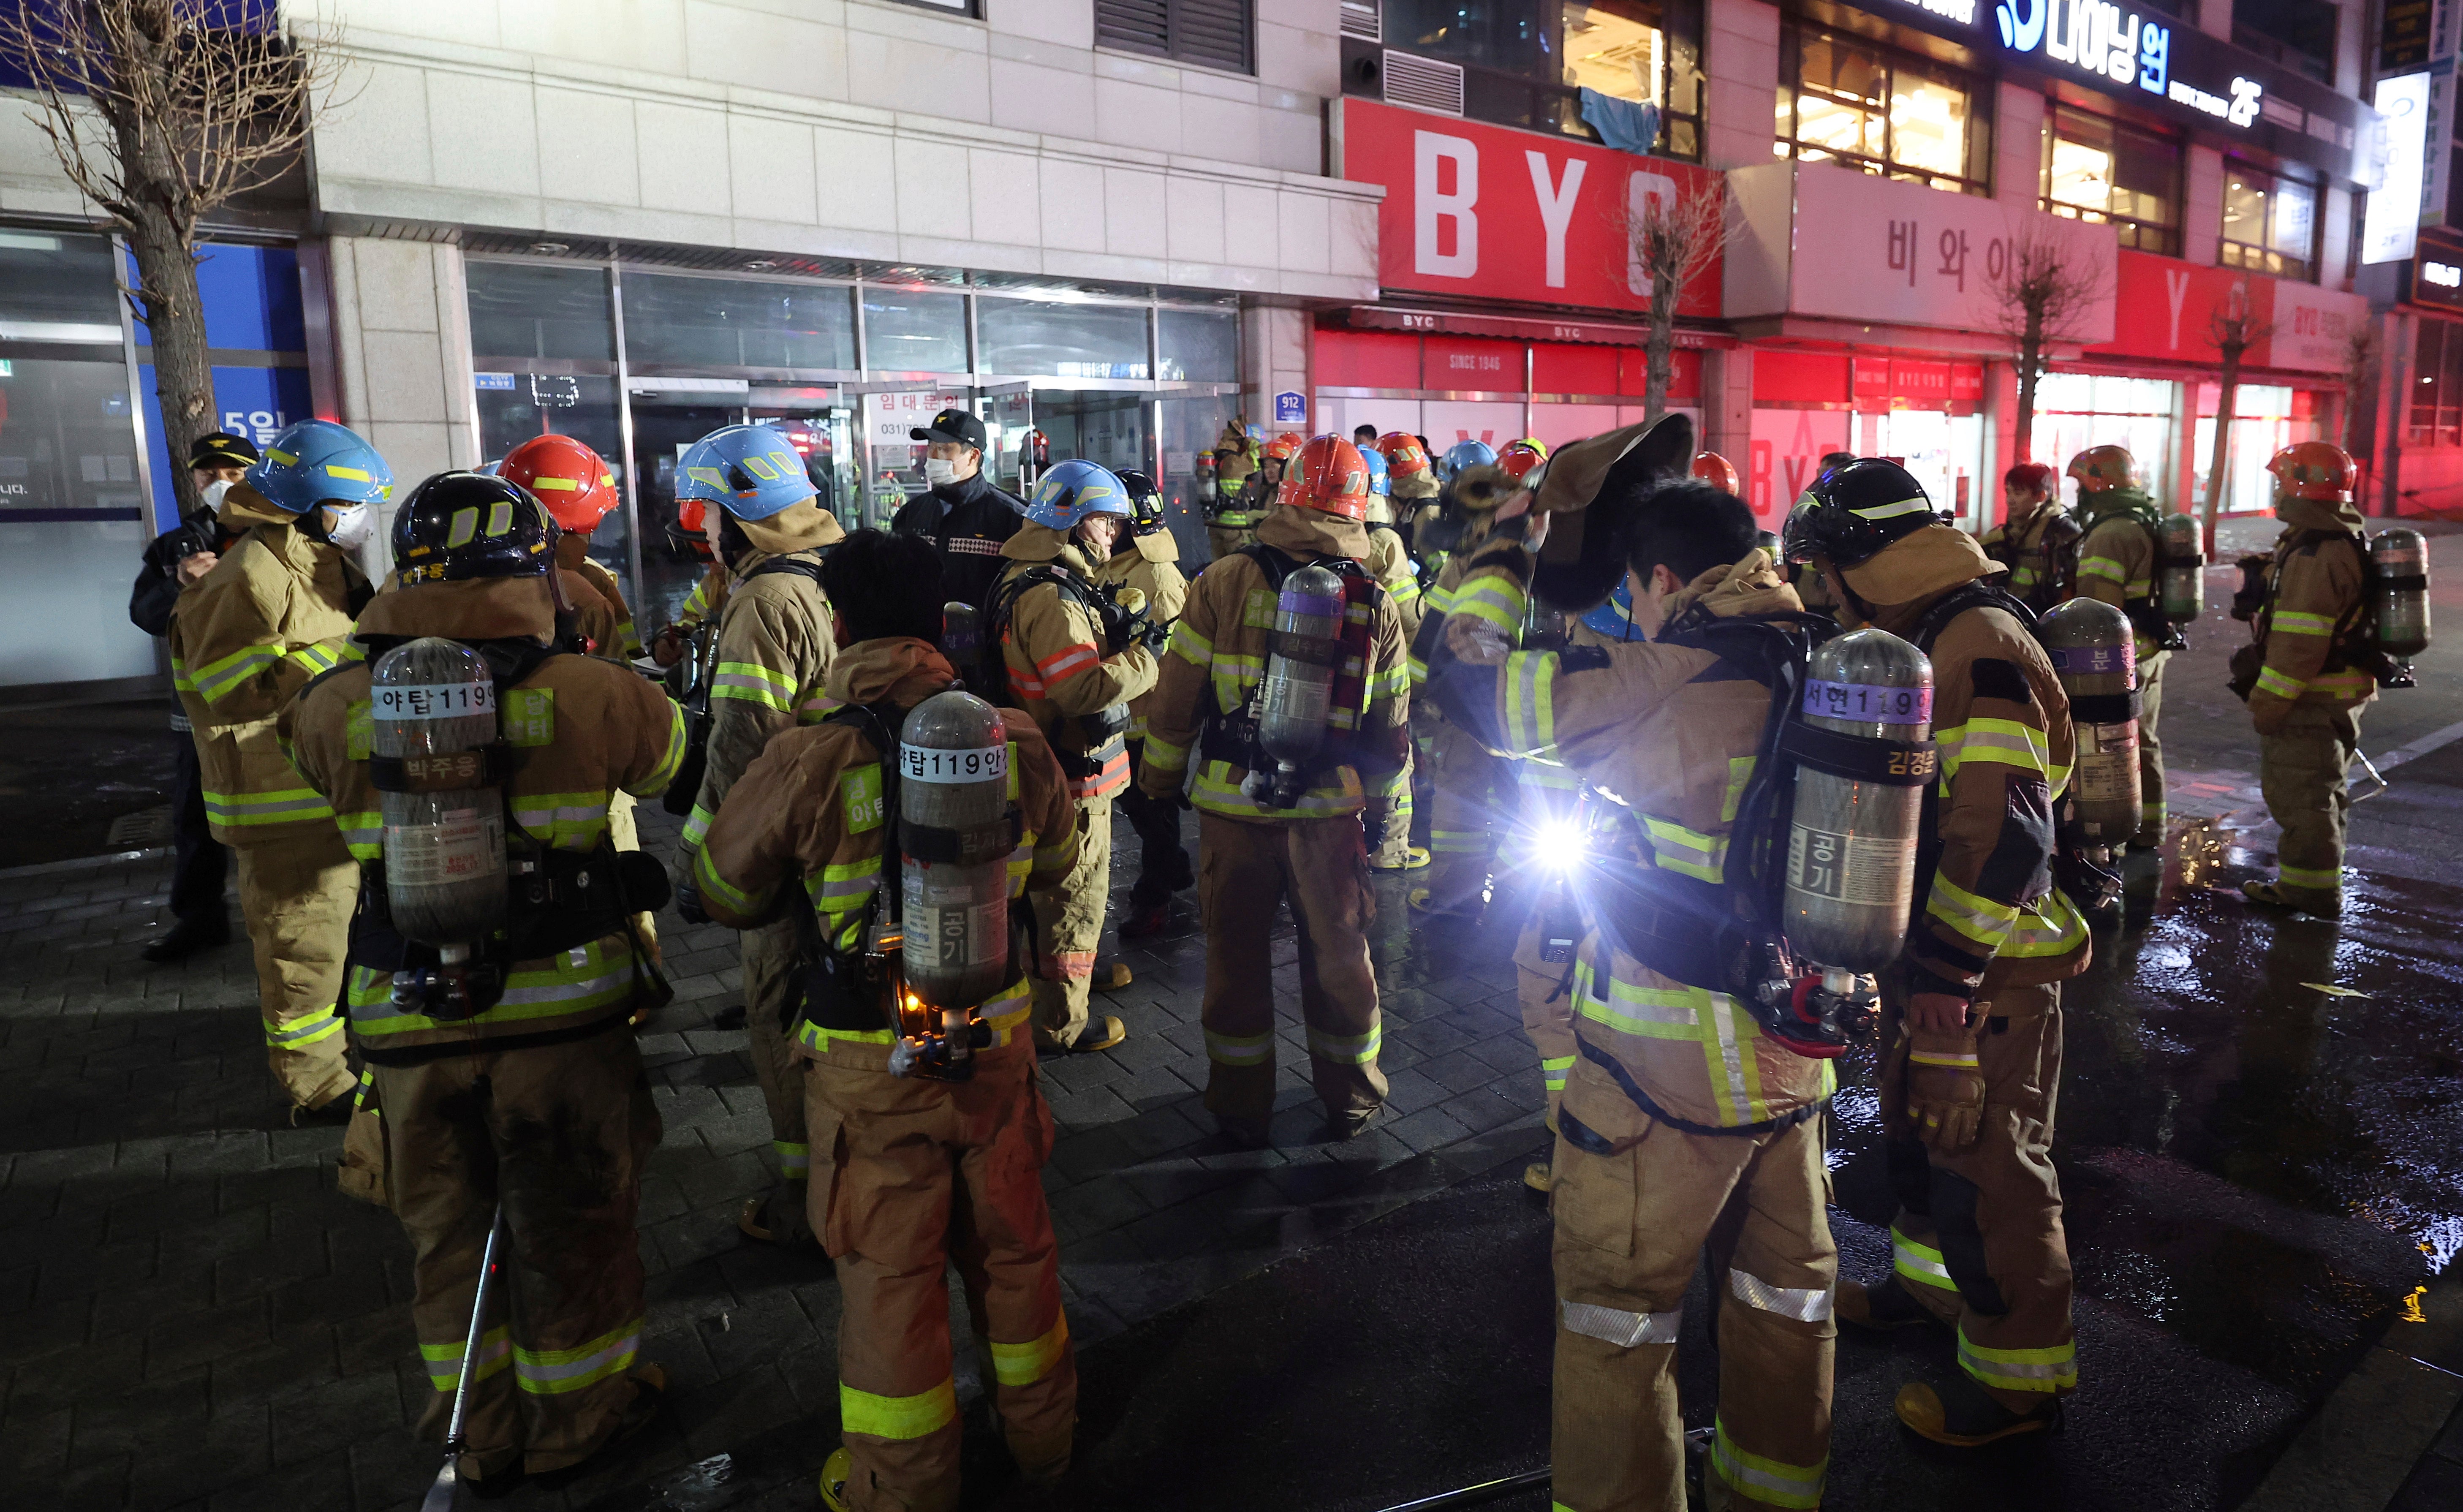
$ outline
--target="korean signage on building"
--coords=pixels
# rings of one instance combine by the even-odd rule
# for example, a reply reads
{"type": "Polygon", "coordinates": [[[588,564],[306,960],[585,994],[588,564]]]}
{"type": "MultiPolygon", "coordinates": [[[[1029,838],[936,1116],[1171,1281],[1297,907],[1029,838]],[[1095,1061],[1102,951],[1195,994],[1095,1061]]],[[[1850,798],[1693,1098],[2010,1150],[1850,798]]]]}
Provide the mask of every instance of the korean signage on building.
{"type": "Polygon", "coordinates": [[[1996,332],[2011,323],[2010,279],[2021,263],[2057,255],[2068,268],[2103,271],[2063,324],[2062,341],[2102,341],[2112,333],[2111,275],[2117,245],[2113,229],[1871,176],[1835,165],[1776,162],[1732,171],[1729,185],[1743,225],[1728,245],[1725,313],[1733,319],[1789,314],[1836,320],[1996,332]]]}
{"type": "MultiPolygon", "coordinates": [[[[1337,102],[1335,175],[1387,188],[1380,219],[1380,283],[1384,289],[1629,311],[1648,308],[1650,284],[1628,252],[1626,229],[1639,217],[1689,195],[1718,192],[1718,175],[1688,164],[1624,153],[1558,136],[1524,132],[1345,98],[1337,102]]],[[[1680,313],[1707,317],[1718,314],[1719,275],[1715,258],[1681,292],[1680,313]]]]}
{"type": "Polygon", "coordinates": [[[2351,337],[2368,322],[2367,299],[2311,284],[2214,268],[2126,250],[2119,252],[2117,318],[2112,339],[2088,348],[2088,356],[2146,358],[2211,365],[2219,362],[2219,341],[2237,318],[2257,338],[2242,358],[2249,367],[2334,374],[2348,366],[2351,337]]]}
{"type": "Polygon", "coordinates": [[[2147,6],[2111,0],[1877,0],[1873,8],[1916,28],[1953,38],[1987,55],[2152,109],[2188,124],[2206,127],[2367,187],[2377,182],[2379,153],[2373,112],[2323,84],[2292,73],[2147,6]]]}

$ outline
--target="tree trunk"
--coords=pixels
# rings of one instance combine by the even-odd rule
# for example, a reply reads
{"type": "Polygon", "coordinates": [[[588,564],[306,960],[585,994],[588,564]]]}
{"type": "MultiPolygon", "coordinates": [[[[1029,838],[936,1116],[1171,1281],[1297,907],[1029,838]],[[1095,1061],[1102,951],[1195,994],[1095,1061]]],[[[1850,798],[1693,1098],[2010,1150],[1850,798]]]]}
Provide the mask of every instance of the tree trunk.
{"type": "Polygon", "coordinates": [[[194,258],[185,239],[152,207],[142,207],[138,228],[127,236],[137,265],[142,314],[151,340],[151,356],[171,470],[170,484],[183,516],[202,506],[193,478],[185,464],[195,439],[217,429],[207,339],[194,258]]]}
{"type": "Polygon", "coordinates": [[[1673,329],[1679,294],[1675,281],[1663,267],[1654,265],[1651,271],[1652,293],[1646,338],[1646,423],[1655,422],[1665,413],[1672,376],[1673,329]]]}
{"type": "Polygon", "coordinates": [[[2238,368],[2246,344],[2237,340],[2228,340],[2220,344],[2221,367],[2214,444],[2201,513],[2203,549],[2209,560],[2215,559],[2217,520],[2230,450],[2230,426],[2235,409],[2238,368]]]}
{"type": "Polygon", "coordinates": [[[2029,306],[2022,334],[2018,371],[2014,462],[2032,461],[2032,426],[2043,342],[2043,314],[2040,308],[2029,306]]]}

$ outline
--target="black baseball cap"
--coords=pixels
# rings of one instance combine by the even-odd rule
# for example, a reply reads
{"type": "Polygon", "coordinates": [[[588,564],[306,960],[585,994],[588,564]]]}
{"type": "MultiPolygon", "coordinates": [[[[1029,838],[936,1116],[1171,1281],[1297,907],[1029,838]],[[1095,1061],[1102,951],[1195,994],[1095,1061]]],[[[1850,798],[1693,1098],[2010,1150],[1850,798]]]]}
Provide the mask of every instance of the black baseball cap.
{"type": "Polygon", "coordinates": [[[970,447],[980,452],[988,449],[988,438],[985,426],[977,416],[963,410],[952,408],[943,410],[936,415],[928,427],[910,429],[910,438],[915,441],[931,442],[953,442],[970,447]]]}
{"type": "Polygon", "coordinates": [[[193,470],[253,465],[261,459],[258,449],[244,438],[225,432],[214,432],[197,438],[192,446],[187,466],[193,470]]]}

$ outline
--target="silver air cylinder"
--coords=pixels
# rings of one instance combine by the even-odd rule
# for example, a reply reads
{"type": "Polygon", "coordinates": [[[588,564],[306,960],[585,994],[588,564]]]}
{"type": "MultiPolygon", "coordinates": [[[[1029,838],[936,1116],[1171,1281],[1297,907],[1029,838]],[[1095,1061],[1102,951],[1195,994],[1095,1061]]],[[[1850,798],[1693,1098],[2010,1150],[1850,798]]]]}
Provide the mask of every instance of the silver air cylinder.
{"type": "Polygon", "coordinates": [[[2069,791],[2078,823],[2092,849],[2125,844],[2137,831],[2142,814],[2136,715],[2129,696],[2136,684],[2133,631],[2122,610],[2091,599],[2074,599],[2045,613],[2037,629],[2069,702],[2076,741],[2075,768],[2069,791]]]}
{"type": "Polygon", "coordinates": [[[505,920],[509,899],[501,790],[486,779],[482,751],[499,738],[495,689],[488,666],[478,652],[454,641],[426,636],[385,652],[373,670],[371,694],[372,756],[401,759],[409,792],[380,792],[387,906],[395,928],[403,937],[437,948],[445,965],[458,965],[505,920]]]}
{"type": "Polygon", "coordinates": [[[2370,540],[2370,555],[2378,576],[2376,613],[2378,647],[2390,657],[2405,661],[2426,650],[2430,643],[2427,543],[2421,534],[2406,528],[2391,528],[2379,533],[2370,540]]]}
{"type": "MultiPolygon", "coordinates": [[[[1924,786],[1856,780],[1800,766],[1796,780],[1781,923],[1789,947],[1803,961],[1825,968],[1825,983],[1836,974],[1876,972],[1899,956],[1907,928],[1913,891],[1924,786]]],[[[1904,743],[1929,740],[1933,679],[1929,659],[1912,644],[1875,627],[1836,636],[1811,657],[1802,710],[1808,726],[1838,734],[1904,743]]]]}
{"type": "MultiPolygon", "coordinates": [[[[1336,668],[1276,650],[1270,658],[1263,680],[1258,734],[1265,755],[1276,763],[1274,773],[1253,772],[1245,786],[1252,800],[1263,800],[1267,784],[1273,788],[1272,807],[1290,807],[1296,802],[1307,765],[1319,753],[1325,741],[1336,668]]],[[[1312,564],[1289,574],[1280,591],[1275,626],[1279,639],[1328,644],[1340,638],[1346,605],[1341,580],[1329,569],[1312,564]]]]}
{"type": "Polygon", "coordinates": [[[2159,591],[2162,613],[2175,624],[2188,624],[2199,618],[2204,608],[2203,571],[2205,564],[2198,523],[2189,515],[2175,514],[2162,520],[2158,547],[2160,561],[2159,591]]]}
{"type": "Polygon", "coordinates": [[[953,1061],[967,1058],[970,1013],[1000,988],[1008,976],[1008,862],[1012,840],[1007,822],[1009,753],[1003,716],[992,705],[970,693],[954,690],[932,695],[908,713],[900,746],[902,844],[903,962],[906,989],[942,1015],[953,1061]]]}

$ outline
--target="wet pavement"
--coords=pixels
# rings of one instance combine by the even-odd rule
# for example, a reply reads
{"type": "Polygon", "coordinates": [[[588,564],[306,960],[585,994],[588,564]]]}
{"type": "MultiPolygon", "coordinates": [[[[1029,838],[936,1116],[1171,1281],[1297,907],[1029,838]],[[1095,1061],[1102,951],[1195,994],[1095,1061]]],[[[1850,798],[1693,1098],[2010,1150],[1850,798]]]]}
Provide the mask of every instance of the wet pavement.
{"type": "MultiPolygon", "coordinates": [[[[2132,859],[2127,921],[2065,994],[2067,1057],[2057,1155],[2079,1288],[2082,1387],[2059,1438],[1976,1457],[1935,1452],[1894,1428],[1887,1403],[1902,1380],[1952,1370],[1945,1337],[1841,1342],[1831,1508],[2385,1508],[2463,1506],[2463,1298],[2438,1273],[2463,1242],[2463,740],[2420,751],[2354,810],[2349,911],[2334,923],[2258,913],[2233,889],[2272,861],[2245,711],[2221,688],[2231,569],[2210,578],[2211,619],[2166,676],[2176,835],[2164,857],[2132,859]]],[[[1081,1457],[1061,1506],[1360,1512],[1545,1462],[1551,1306],[1546,1214],[1518,1177],[1541,1144],[1537,1072],[1514,1013],[1507,917],[1475,931],[1414,931],[1387,878],[1377,941],[1396,1115],[1356,1145],[1311,1144],[1287,927],[1275,945],[1286,1018],[1276,1150],[1233,1153],[1208,1133],[1196,1011],[1202,959],[1191,923],[1130,959],[1139,981],[1111,999],[1134,1034],[1123,1053],[1046,1065],[1062,1137],[1049,1176],[1083,1381],[1081,1457]]],[[[407,1354],[404,1247],[390,1219],[332,1191],[333,1131],[280,1129],[260,1059],[245,950],[148,972],[132,951],[160,923],[161,865],[148,861],[0,880],[0,1055],[12,1093],[0,1113],[0,1483],[46,1488],[30,1505],[391,1508],[414,1501],[435,1461],[404,1430],[425,1391],[407,1354]]],[[[810,1477],[835,1438],[835,1289],[824,1267],[741,1241],[731,1213],[763,1180],[766,1132],[738,1034],[710,1027],[737,981],[724,931],[677,930],[669,943],[682,998],[643,1039],[668,1133],[644,1190],[644,1252],[654,1278],[648,1348],[676,1378],[670,1416],[576,1487],[506,1505],[641,1508],[811,1507],[810,1477]]],[[[1844,1069],[1831,1153],[1844,1271],[1882,1275],[1888,1214],[1866,1055],[1844,1069]]],[[[2387,754],[2463,721],[2463,634],[2423,658],[2421,690],[2386,695],[2364,720],[2365,748],[2387,754]]],[[[971,1405],[970,1506],[1018,1505],[962,1348],[962,1396],[971,1405]]],[[[1707,1425],[1715,1371],[1698,1282],[1679,1366],[1688,1423],[1707,1425]]],[[[2463,537],[2440,535],[2431,560],[2463,601],[2463,537]]],[[[2227,524],[2226,549],[2263,545],[2264,525],[2227,524]]]]}

